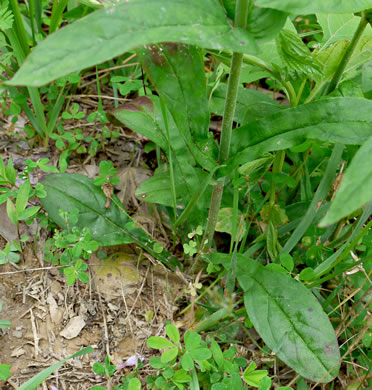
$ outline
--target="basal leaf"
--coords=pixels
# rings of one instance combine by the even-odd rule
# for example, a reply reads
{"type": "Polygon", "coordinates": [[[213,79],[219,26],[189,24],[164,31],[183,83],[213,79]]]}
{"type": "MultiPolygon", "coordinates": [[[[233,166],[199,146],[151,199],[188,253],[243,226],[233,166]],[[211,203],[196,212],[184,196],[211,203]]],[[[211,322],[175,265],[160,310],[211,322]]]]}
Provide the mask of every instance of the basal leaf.
{"type": "Polygon", "coordinates": [[[352,98],[327,98],[307,104],[284,110],[257,121],[253,121],[248,124],[237,129],[232,133],[231,155],[235,155],[230,164],[230,168],[253,160],[266,152],[285,149],[301,143],[308,139],[316,139],[326,142],[362,145],[370,136],[372,129],[372,118],[370,114],[372,107],[372,102],[366,99],[352,98]]]}
{"type": "Polygon", "coordinates": [[[358,12],[372,7],[372,0],[317,0],[310,1],[304,0],[256,0],[255,2],[257,6],[278,9],[293,14],[299,14],[328,13],[345,13],[358,12]]]}
{"type": "Polygon", "coordinates": [[[105,246],[124,244],[133,242],[133,238],[125,234],[119,226],[123,227],[130,221],[126,214],[120,210],[113,201],[107,210],[105,206],[107,199],[102,190],[93,184],[93,181],[85,176],[78,174],[56,174],[46,176],[43,182],[47,195],[45,198],[41,199],[41,203],[48,213],[49,217],[61,227],[66,228],[65,222],[59,214],[59,210],[62,209],[69,212],[74,209],[79,209],[79,218],[77,226],[81,228],[88,226],[92,233],[92,239],[98,241],[100,245],[105,246]]]}
{"type": "Polygon", "coordinates": [[[103,246],[108,246],[117,245],[135,242],[152,255],[174,270],[177,260],[164,250],[161,254],[154,252],[153,247],[155,242],[128,217],[123,205],[122,205],[115,195],[111,199],[111,203],[109,208],[104,208],[107,200],[106,197],[101,189],[93,184],[93,180],[79,174],[54,174],[45,177],[43,181],[44,188],[47,192],[47,196],[41,199],[41,203],[48,213],[49,217],[61,227],[66,228],[65,222],[59,214],[59,208],[69,212],[77,208],[79,212],[77,225],[81,230],[85,227],[89,228],[92,234],[92,239],[96,241],[103,246]]]}
{"type": "Polygon", "coordinates": [[[152,45],[146,49],[137,50],[137,54],[149,78],[170,112],[181,136],[189,152],[202,167],[211,170],[216,164],[209,154],[198,147],[198,143],[208,142],[209,136],[209,114],[203,58],[200,50],[195,47],[177,43],[166,43],[157,45],[152,45]]]}
{"type": "Polygon", "coordinates": [[[320,226],[323,227],[337,222],[359,208],[372,199],[372,165],[371,161],[372,149],[372,135],[361,147],[356,154],[350,164],[345,173],[334,199],[331,203],[330,209],[324,219],[321,221],[320,226]]]}
{"type": "Polygon", "coordinates": [[[151,0],[121,1],[116,5],[98,10],[72,24],[65,27],[50,36],[39,44],[32,52],[14,78],[10,81],[8,85],[17,85],[40,86],[65,75],[113,58],[131,49],[153,43],[158,43],[166,41],[179,42],[196,45],[200,47],[249,53],[255,52],[256,48],[251,34],[239,28],[233,28],[228,22],[224,9],[218,0],[151,0]]]}
{"type": "Polygon", "coordinates": [[[284,274],[273,269],[269,269],[243,255],[238,255],[237,266],[238,281],[245,291],[244,299],[248,315],[255,328],[270,349],[282,360],[302,376],[316,382],[326,383],[332,380],[338,373],[340,362],[340,355],[335,332],[327,316],[318,302],[308,289],[299,282],[284,274]]]}

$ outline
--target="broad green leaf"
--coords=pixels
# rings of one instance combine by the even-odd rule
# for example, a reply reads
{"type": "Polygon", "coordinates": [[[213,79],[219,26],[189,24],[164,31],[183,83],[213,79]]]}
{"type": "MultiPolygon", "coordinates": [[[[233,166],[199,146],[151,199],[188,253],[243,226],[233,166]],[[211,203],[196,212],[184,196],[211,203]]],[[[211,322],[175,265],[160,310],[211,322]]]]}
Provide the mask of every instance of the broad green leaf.
{"type": "Polygon", "coordinates": [[[108,246],[117,245],[135,242],[152,255],[174,270],[176,259],[169,252],[163,251],[160,255],[152,250],[154,244],[153,240],[128,217],[123,205],[119,201],[116,196],[111,197],[111,206],[106,209],[105,206],[107,200],[102,190],[93,184],[93,180],[79,174],[54,174],[45,177],[43,181],[44,188],[47,192],[47,196],[41,199],[41,203],[48,213],[49,217],[57,223],[60,227],[66,228],[65,222],[58,213],[60,209],[70,212],[74,209],[79,209],[79,218],[76,226],[82,229],[86,227],[90,229],[92,234],[92,239],[96,241],[103,246],[108,246]]]}
{"type": "Polygon", "coordinates": [[[253,6],[248,15],[248,22],[247,29],[253,36],[255,40],[259,41],[259,45],[276,37],[279,32],[283,27],[285,23],[288,16],[286,12],[279,11],[276,9],[266,8],[262,8],[253,6]]]}
{"type": "MultiPolygon", "coordinates": [[[[40,201],[48,213],[49,217],[61,227],[66,228],[65,221],[59,214],[60,209],[70,212],[74,209],[79,209],[79,218],[76,226],[80,228],[87,227],[92,231],[92,239],[98,241],[100,245],[105,246],[116,245],[133,242],[133,238],[123,232],[123,227],[130,221],[126,214],[112,201],[110,207],[106,209],[105,206],[107,199],[102,190],[93,184],[93,180],[79,174],[55,174],[46,176],[43,182],[44,187],[47,192],[47,196],[40,201]]],[[[117,199],[118,204],[122,205],[117,199]]]]}
{"type": "MultiPolygon", "coordinates": [[[[247,30],[253,34],[254,40],[263,42],[272,39],[280,31],[284,24],[288,15],[285,13],[274,9],[266,8],[260,8],[251,3],[248,15],[247,30]]],[[[235,20],[236,0],[222,0],[224,6],[230,19],[235,20]]]]}
{"type": "MultiPolygon", "coordinates": [[[[161,147],[169,159],[168,137],[165,128],[164,119],[162,114],[159,100],[156,96],[152,96],[151,100],[146,97],[142,97],[112,112],[109,116],[114,123],[116,120],[135,131],[145,136],[161,147]]],[[[191,164],[189,151],[183,138],[180,134],[176,125],[171,115],[168,115],[168,126],[170,142],[170,147],[173,157],[176,186],[176,194],[178,204],[185,205],[192,196],[196,189],[199,189],[202,177],[199,173],[191,164]]],[[[141,200],[172,206],[171,184],[169,172],[164,173],[156,172],[154,177],[143,183],[137,193],[141,200]]]]}
{"type": "Polygon", "coordinates": [[[113,6],[98,10],[72,24],[61,29],[44,40],[32,51],[21,68],[9,84],[16,85],[40,86],[65,75],[111,59],[131,49],[154,43],[169,41],[175,42],[179,41],[205,48],[251,53],[255,52],[256,48],[250,33],[239,28],[233,28],[228,22],[224,9],[218,0],[154,0],[150,2],[145,0],[124,1],[113,6]]]}
{"type": "Polygon", "coordinates": [[[194,47],[176,43],[167,43],[158,45],[152,45],[147,49],[137,50],[137,54],[150,80],[163,100],[167,108],[170,112],[188,151],[202,167],[211,170],[216,164],[208,152],[208,148],[201,149],[200,144],[207,146],[209,138],[209,114],[203,58],[200,50],[194,47]]]}
{"type": "Polygon", "coordinates": [[[359,208],[372,199],[372,165],[371,161],[372,149],[372,135],[361,147],[355,155],[349,166],[346,170],[343,178],[333,201],[331,202],[331,206],[327,214],[321,222],[319,226],[323,227],[335,223],[359,208]]]}
{"type": "MultiPolygon", "coordinates": [[[[261,119],[266,116],[280,111],[282,108],[278,103],[269,96],[260,92],[246,88],[239,88],[234,120],[240,124],[244,124],[253,120],[261,119]]],[[[214,92],[210,101],[209,108],[212,113],[223,116],[224,106],[226,95],[227,85],[220,85],[214,92]]]]}
{"type": "Polygon", "coordinates": [[[320,0],[314,0],[310,2],[306,0],[256,0],[255,3],[258,6],[277,9],[293,14],[299,14],[328,13],[349,13],[358,12],[372,7],[372,0],[326,0],[328,1],[320,0]]]}
{"type": "Polygon", "coordinates": [[[307,139],[316,139],[326,142],[349,144],[362,144],[370,137],[372,126],[372,118],[370,114],[372,107],[372,102],[366,99],[352,98],[328,98],[280,111],[258,121],[254,121],[235,130],[232,135],[231,154],[234,156],[229,168],[251,161],[267,152],[289,148],[302,143],[307,139]]]}
{"type": "Polygon", "coordinates": [[[270,349],[282,360],[302,376],[316,382],[326,383],[332,380],[338,373],[340,362],[340,355],[335,332],[327,316],[318,302],[308,289],[300,283],[286,275],[273,269],[268,269],[257,262],[243,255],[237,255],[237,275],[239,283],[245,291],[244,299],[248,315],[255,328],[270,349]]]}
{"type": "Polygon", "coordinates": [[[175,348],[176,346],[174,343],[168,340],[163,337],[157,336],[152,336],[148,338],[147,343],[148,346],[155,349],[162,349],[175,348]]]}
{"type": "Polygon", "coordinates": [[[52,374],[56,370],[62,366],[65,362],[71,359],[90,353],[94,352],[94,350],[91,346],[87,346],[89,347],[84,348],[78,352],[45,369],[38,374],[33,377],[18,388],[18,390],[34,390],[52,374]]]}
{"type": "MultiPolygon", "coordinates": [[[[344,40],[351,40],[358,26],[360,21],[360,17],[355,16],[351,13],[339,14],[325,13],[321,13],[316,15],[319,23],[322,28],[323,34],[322,43],[321,41],[319,52],[325,49],[337,41],[344,40]]],[[[365,30],[363,34],[366,35],[371,33],[372,29],[370,25],[368,25],[365,30]]]]}

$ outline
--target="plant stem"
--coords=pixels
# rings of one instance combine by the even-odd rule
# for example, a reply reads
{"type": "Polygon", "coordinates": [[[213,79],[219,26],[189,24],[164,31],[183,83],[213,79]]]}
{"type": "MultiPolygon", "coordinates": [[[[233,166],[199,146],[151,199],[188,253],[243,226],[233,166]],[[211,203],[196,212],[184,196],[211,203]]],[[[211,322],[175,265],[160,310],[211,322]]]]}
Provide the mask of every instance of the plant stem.
{"type": "MultiPolygon", "coordinates": [[[[225,104],[221,135],[219,155],[219,163],[223,164],[229,157],[232,128],[240,79],[240,74],[243,57],[243,55],[239,53],[233,53],[225,104]]],[[[216,183],[213,190],[206,231],[202,242],[205,243],[204,250],[208,251],[210,249],[221,203],[224,186],[224,179],[222,179],[216,183]]],[[[248,18],[249,0],[237,0],[235,14],[234,26],[237,27],[245,28],[248,18]]]]}
{"type": "Polygon", "coordinates": [[[338,66],[334,75],[326,91],[326,95],[327,95],[334,91],[337,87],[340,81],[344,71],[359,41],[366,27],[369,22],[368,17],[368,11],[362,13],[361,19],[357,29],[355,32],[353,37],[338,66]]]}

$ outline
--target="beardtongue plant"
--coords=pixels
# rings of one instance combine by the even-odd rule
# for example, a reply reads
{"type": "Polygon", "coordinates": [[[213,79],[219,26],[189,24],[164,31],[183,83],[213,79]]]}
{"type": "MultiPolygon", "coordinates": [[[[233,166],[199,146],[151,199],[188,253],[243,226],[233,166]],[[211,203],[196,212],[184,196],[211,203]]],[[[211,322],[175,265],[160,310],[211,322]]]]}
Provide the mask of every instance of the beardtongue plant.
{"type": "MultiPolygon", "coordinates": [[[[325,1],[322,0],[128,0],[101,9],[51,35],[33,50],[8,85],[38,87],[65,75],[98,64],[135,48],[146,74],[159,96],[142,97],[111,113],[111,119],[119,121],[153,141],[166,155],[167,163],[138,189],[137,195],[145,201],[161,204],[169,213],[172,229],[182,235],[189,227],[204,226],[205,233],[201,247],[210,266],[222,265],[228,273],[228,286],[233,286],[236,278],[245,293],[244,301],[250,320],[267,345],[282,360],[312,382],[329,382],[339,373],[340,355],[335,333],[327,316],[311,291],[280,268],[279,261],[290,271],[293,269],[289,254],[299,243],[311,226],[328,227],[324,236],[330,237],[340,227],[340,221],[356,211],[357,221],[338,250],[314,268],[304,268],[299,277],[313,288],[336,273],[330,274],[369,229],[372,222],[364,226],[371,215],[371,202],[362,210],[361,207],[371,200],[372,165],[366,162],[372,149],[372,101],[362,97],[349,80],[354,78],[362,65],[371,59],[372,30],[369,25],[372,0],[325,1]],[[264,221],[264,233],[253,244],[247,244],[247,234],[241,234],[238,221],[242,203],[239,193],[243,182],[249,177],[248,193],[256,176],[271,171],[270,187],[259,211],[264,221]],[[292,157],[305,171],[305,177],[297,175],[294,187],[301,186],[308,205],[301,218],[283,231],[282,225],[288,220],[277,201],[278,182],[274,179],[283,172],[286,157],[292,157]],[[323,175],[313,196],[306,160],[313,145],[334,144],[323,175]],[[315,14],[324,36],[311,52],[297,33],[289,16],[315,14]],[[220,212],[229,207],[232,227],[230,232],[232,239],[229,255],[209,251],[220,212]],[[290,107],[279,106],[268,97],[242,88],[241,79],[247,83],[264,77],[276,82],[287,97],[290,107]],[[329,208],[329,202],[325,201],[342,160],[345,145],[360,145],[329,208]],[[218,76],[208,89],[204,70],[204,55],[210,60],[217,59],[230,69],[227,86],[219,85],[218,76]],[[210,106],[214,113],[223,115],[222,129],[219,145],[210,133],[210,106]],[[265,266],[248,257],[265,246],[272,264],[265,266]],[[234,120],[240,126],[232,132],[234,120]],[[219,98],[224,108],[219,108],[219,98]]],[[[105,209],[106,196],[86,178],[66,174],[51,175],[43,181],[49,195],[41,201],[53,219],[53,210],[79,208],[83,198],[85,219],[81,223],[92,227],[93,238],[103,245],[138,242],[169,265],[169,255],[160,255],[145,235],[127,217],[119,216],[123,208],[115,197],[110,209],[105,209]],[[89,200],[91,190],[96,196],[89,200]]],[[[339,273],[353,266],[346,263],[339,273]]],[[[54,211],[56,222],[63,225],[54,211]]]]}

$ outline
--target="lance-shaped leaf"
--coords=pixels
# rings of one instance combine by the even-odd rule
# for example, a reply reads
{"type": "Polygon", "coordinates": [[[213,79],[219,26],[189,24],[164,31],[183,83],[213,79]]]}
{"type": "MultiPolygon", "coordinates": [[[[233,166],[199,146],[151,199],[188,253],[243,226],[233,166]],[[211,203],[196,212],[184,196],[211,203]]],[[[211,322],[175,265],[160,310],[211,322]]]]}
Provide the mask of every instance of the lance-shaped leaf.
{"type": "Polygon", "coordinates": [[[347,169],[339,187],[337,191],[334,199],[331,203],[330,210],[320,224],[323,227],[335,223],[350,214],[369,201],[372,200],[372,165],[371,161],[372,149],[372,135],[362,146],[355,155],[350,165],[347,169]]]}
{"type": "Polygon", "coordinates": [[[224,9],[218,0],[132,0],[121,2],[114,6],[98,10],[51,35],[37,46],[8,85],[17,85],[40,86],[65,75],[111,59],[131,49],[149,44],[167,41],[188,43],[205,48],[251,53],[256,51],[256,46],[250,33],[240,28],[232,28],[227,19],[224,9]]]}
{"type": "Polygon", "coordinates": [[[310,1],[304,0],[256,0],[255,3],[258,6],[277,9],[294,14],[299,14],[328,13],[352,13],[361,11],[372,7],[372,0],[314,0],[310,1]]]}
{"type": "Polygon", "coordinates": [[[316,139],[326,142],[361,145],[370,137],[372,129],[372,118],[370,114],[372,107],[372,102],[366,99],[356,98],[344,98],[328,98],[304,105],[280,111],[260,120],[251,122],[245,126],[241,127],[233,132],[231,147],[231,155],[235,155],[229,165],[234,167],[253,160],[266,152],[285,149],[301,143],[308,139],[316,139]]]}
{"type": "Polygon", "coordinates": [[[268,268],[243,255],[237,255],[237,275],[239,283],[245,291],[244,300],[247,312],[255,328],[270,349],[282,360],[302,376],[316,382],[326,383],[332,380],[338,373],[340,362],[340,355],[335,332],[327,316],[318,302],[309,290],[299,282],[293,279],[286,274],[272,268],[268,268]]]}
{"type": "Polygon", "coordinates": [[[209,114],[204,66],[201,50],[194,47],[181,44],[167,43],[151,46],[147,49],[138,50],[137,54],[149,78],[159,94],[163,99],[173,118],[189,152],[202,167],[211,170],[216,165],[206,147],[207,154],[198,146],[209,142],[209,114]]]}
{"type": "Polygon", "coordinates": [[[110,207],[105,208],[107,199],[102,190],[93,184],[93,180],[79,174],[54,174],[45,177],[43,184],[47,193],[46,197],[41,199],[41,203],[48,213],[49,217],[61,227],[66,228],[66,224],[63,218],[59,214],[60,209],[70,212],[74,209],[79,210],[78,221],[76,226],[81,229],[85,227],[89,228],[92,234],[92,238],[98,242],[101,246],[110,246],[131,243],[135,242],[155,257],[173,269],[176,261],[164,250],[162,254],[158,254],[152,249],[155,243],[152,239],[129,218],[123,206],[115,195],[112,197],[110,207]]]}

